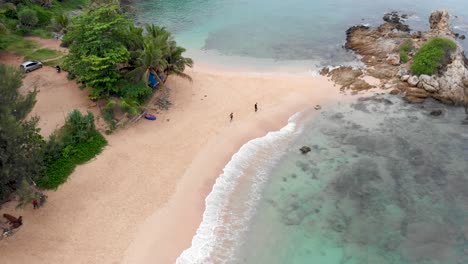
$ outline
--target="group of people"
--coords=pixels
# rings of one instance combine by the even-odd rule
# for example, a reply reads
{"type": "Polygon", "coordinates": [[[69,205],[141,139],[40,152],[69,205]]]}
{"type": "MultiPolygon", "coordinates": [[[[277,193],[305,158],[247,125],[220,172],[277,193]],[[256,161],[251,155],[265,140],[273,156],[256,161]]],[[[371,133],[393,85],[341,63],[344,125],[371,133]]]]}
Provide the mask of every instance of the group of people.
{"type": "MultiPolygon", "coordinates": [[[[232,122],[234,117],[234,113],[232,111],[229,116],[230,117],[230,121],[232,122]]],[[[258,103],[255,103],[254,106],[254,111],[257,112],[258,110],[258,103]]]]}

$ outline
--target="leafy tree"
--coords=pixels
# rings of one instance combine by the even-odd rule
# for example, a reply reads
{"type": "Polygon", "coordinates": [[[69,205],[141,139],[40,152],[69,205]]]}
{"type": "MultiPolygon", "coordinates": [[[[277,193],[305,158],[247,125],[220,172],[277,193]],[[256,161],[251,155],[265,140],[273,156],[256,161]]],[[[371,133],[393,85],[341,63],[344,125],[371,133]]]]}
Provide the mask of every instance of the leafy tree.
{"type": "Polygon", "coordinates": [[[55,16],[52,21],[52,28],[57,32],[65,32],[66,28],[68,27],[70,23],[70,19],[69,18],[66,14],[62,13],[60,13],[55,16]]]}
{"type": "Polygon", "coordinates": [[[64,64],[68,69],[78,76],[78,80],[82,82],[86,85],[92,87],[90,95],[92,99],[102,98],[118,92],[116,84],[120,77],[117,64],[124,63],[129,59],[130,55],[124,44],[127,37],[128,29],[131,23],[128,18],[118,12],[118,7],[114,5],[104,5],[98,7],[78,16],[73,20],[68,32],[64,37],[64,41],[70,43],[69,55],[66,58],[64,64]]]}
{"type": "Polygon", "coordinates": [[[21,96],[17,91],[22,83],[22,74],[16,69],[0,64],[0,165],[0,201],[6,200],[10,194],[16,191],[23,180],[30,183],[41,175],[42,169],[42,149],[45,142],[38,132],[40,130],[36,127],[37,121],[37,117],[27,121],[23,120],[35,104],[36,91],[32,92],[25,96],[21,96]]]}
{"type": "Polygon", "coordinates": [[[37,25],[39,21],[36,11],[33,10],[28,8],[23,8],[18,14],[19,19],[22,25],[29,27],[33,27],[37,25]]]}

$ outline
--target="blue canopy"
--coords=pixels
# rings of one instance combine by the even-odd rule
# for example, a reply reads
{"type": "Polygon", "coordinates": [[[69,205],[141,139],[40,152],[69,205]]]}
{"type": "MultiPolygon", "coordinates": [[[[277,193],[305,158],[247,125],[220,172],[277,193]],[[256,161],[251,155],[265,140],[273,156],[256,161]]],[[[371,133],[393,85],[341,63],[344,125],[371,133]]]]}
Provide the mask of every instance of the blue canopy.
{"type": "Polygon", "coordinates": [[[148,78],[148,85],[153,89],[157,86],[159,82],[158,81],[156,78],[156,77],[151,71],[148,78]]]}

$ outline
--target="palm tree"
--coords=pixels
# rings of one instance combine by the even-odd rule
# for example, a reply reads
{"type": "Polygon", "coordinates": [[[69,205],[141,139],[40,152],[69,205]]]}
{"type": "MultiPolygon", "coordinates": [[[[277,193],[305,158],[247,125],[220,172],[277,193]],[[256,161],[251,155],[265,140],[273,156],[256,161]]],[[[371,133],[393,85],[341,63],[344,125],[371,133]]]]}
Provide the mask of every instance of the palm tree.
{"type": "Polygon", "coordinates": [[[133,76],[136,81],[142,81],[147,84],[148,78],[150,73],[153,73],[158,81],[158,82],[162,82],[159,76],[159,73],[162,73],[167,66],[167,62],[165,59],[165,55],[161,47],[157,45],[157,42],[153,41],[147,41],[144,43],[144,47],[140,56],[137,60],[135,69],[128,73],[133,76]]]}
{"type": "Polygon", "coordinates": [[[147,36],[151,38],[163,37],[167,39],[168,39],[171,37],[171,33],[164,28],[166,27],[159,27],[153,24],[146,24],[145,27],[146,33],[147,31],[147,36]]]}
{"type": "MultiPolygon", "coordinates": [[[[189,80],[192,81],[192,78],[184,72],[186,67],[193,67],[193,60],[190,58],[186,58],[181,55],[186,51],[184,48],[175,45],[175,42],[174,44],[169,46],[169,52],[166,57],[167,65],[167,66],[165,70],[166,77],[172,74],[189,80]]],[[[166,78],[165,78],[164,82],[168,79],[166,78]]]]}

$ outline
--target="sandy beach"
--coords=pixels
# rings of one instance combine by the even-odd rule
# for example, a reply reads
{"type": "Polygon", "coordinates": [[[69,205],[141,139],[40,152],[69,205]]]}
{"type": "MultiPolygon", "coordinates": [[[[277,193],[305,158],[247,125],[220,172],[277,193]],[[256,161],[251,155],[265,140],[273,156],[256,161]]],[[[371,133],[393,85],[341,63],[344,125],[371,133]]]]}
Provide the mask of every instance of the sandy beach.
{"type": "MultiPolygon", "coordinates": [[[[343,97],[335,86],[324,77],[272,75],[268,74],[230,73],[203,66],[187,72],[193,77],[193,82],[175,78],[170,79],[167,85],[171,90],[170,98],[173,105],[170,110],[158,114],[157,122],[142,120],[128,128],[122,129],[107,137],[109,145],[97,158],[86,164],[78,167],[66,182],[55,191],[46,192],[49,198],[44,208],[37,210],[30,208],[15,211],[13,203],[6,204],[0,211],[23,216],[24,224],[13,237],[0,241],[0,254],[7,263],[173,263],[183,250],[189,247],[193,236],[202,218],[205,198],[210,191],[215,180],[235,152],[248,141],[283,127],[291,115],[318,104],[325,108],[328,102],[333,102],[343,97]],[[234,121],[229,123],[228,114],[234,112],[234,121]],[[260,112],[254,113],[254,105],[258,101],[260,112]]],[[[45,68],[29,74],[24,81],[24,90],[35,86],[39,89],[38,100],[32,114],[41,117],[39,125],[46,136],[63,123],[66,112],[75,109],[98,111],[86,97],[86,91],[80,91],[74,83],[66,80],[65,74],[57,75],[52,68],[45,68]]]]}

